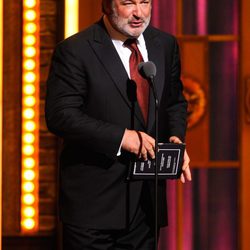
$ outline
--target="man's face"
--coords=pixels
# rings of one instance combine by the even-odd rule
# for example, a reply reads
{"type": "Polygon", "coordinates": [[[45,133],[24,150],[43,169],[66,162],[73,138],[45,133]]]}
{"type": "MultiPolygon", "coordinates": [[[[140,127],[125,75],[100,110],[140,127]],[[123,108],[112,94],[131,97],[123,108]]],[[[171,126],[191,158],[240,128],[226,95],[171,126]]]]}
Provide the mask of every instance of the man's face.
{"type": "Polygon", "coordinates": [[[150,21],[151,15],[151,0],[113,0],[111,8],[111,14],[107,15],[110,21],[113,28],[127,37],[138,37],[147,27],[150,21]]]}

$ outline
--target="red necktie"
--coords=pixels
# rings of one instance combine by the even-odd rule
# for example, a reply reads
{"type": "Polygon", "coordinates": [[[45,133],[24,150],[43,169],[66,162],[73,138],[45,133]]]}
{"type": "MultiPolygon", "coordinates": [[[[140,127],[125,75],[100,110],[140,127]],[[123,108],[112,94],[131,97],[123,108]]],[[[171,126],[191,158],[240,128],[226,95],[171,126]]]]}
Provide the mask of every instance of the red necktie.
{"type": "Polygon", "coordinates": [[[149,92],[149,86],[147,80],[142,77],[139,73],[138,70],[138,66],[143,60],[142,56],[137,46],[137,40],[135,39],[129,39],[124,42],[124,46],[125,46],[130,49],[132,53],[131,54],[129,61],[130,69],[130,77],[136,84],[136,88],[137,100],[142,112],[145,123],[147,124],[148,112],[149,92]]]}

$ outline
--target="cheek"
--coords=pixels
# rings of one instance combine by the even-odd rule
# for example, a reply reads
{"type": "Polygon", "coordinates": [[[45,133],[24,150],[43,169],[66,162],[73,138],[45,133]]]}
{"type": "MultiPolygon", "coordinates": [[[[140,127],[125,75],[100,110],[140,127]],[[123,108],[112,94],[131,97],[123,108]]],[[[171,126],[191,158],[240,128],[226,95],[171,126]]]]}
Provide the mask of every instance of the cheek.
{"type": "Polygon", "coordinates": [[[121,8],[117,8],[117,15],[122,18],[128,18],[132,15],[132,11],[128,10],[130,9],[119,7],[121,8]]]}
{"type": "Polygon", "coordinates": [[[143,10],[143,14],[145,17],[149,17],[151,14],[151,8],[145,8],[147,9],[143,10]]]}

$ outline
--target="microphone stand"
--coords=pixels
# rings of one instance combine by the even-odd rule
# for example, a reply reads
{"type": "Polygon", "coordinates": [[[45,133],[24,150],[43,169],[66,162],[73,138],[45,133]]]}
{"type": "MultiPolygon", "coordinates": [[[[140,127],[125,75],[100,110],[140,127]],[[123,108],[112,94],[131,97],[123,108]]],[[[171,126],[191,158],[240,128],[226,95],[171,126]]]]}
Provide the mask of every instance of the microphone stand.
{"type": "Polygon", "coordinates": [[[155,250],[159,249],[158,248],[158,113],[159,103],[157,94],[154,81],[154,76],[152,75],[148,78],[149,80],[150,86],[151,86],[155,102],[155,250]]]}

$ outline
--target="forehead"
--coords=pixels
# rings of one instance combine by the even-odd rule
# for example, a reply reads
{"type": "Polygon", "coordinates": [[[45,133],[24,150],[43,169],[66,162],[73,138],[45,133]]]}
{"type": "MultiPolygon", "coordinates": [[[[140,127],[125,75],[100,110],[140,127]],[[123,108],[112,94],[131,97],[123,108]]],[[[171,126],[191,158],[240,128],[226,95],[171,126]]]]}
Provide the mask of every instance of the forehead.
{"type": "Polygon", "coordinates": [[[135,3],[135,4],[147,2],[151,5],[152,5],[152,0],[102,0],[102,7],[105,11],[106,8],[111,8],[111,6],[118,5],[116,6],[122,5],[128,2],[135,3]]]}
{"type": "MultiPolygon", "coordinates": [[[[103,0],[103,2],[108,3],[116,2],[117,3],[121,3],[129,1],[130,2],[143,2],[146,0],[103,0]]],[[[147,0],[150,2],[152,2],[152,0],[147,0]]]]}

